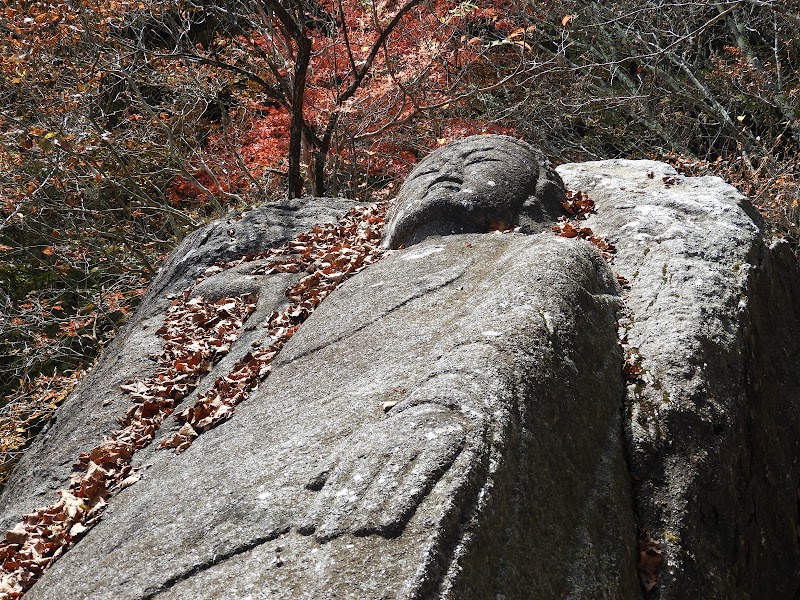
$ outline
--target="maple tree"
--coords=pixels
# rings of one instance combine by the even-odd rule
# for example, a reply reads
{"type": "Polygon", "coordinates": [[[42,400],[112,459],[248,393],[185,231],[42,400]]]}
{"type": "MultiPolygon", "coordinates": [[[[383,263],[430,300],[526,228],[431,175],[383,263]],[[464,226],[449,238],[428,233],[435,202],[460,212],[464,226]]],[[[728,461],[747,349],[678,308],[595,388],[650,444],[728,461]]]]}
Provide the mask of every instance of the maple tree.
{"type": "MultiPolygon", "coordinates": [[[[219,73],[239,76],[238,83],[245,81],[258,93],[248,94],[253,101],[281,108],[288,139],[286,155],[289,196],[300,196],[305,184],[315,196],[325,194],[330,179],[335,178],[337,162],[358,161],[356,147],[366,144],[375,155],[373,139],[400,125],[409,125],[422,114],[477,93],[486,86],[469,75],[478,63],[498,63],[498,52],[489,53],[478,44],[465,43],[465,16],[475,19],[497,14],[502,7],[480,8],[473,4],[408,0],[403,3],[381,1],[329,0],[288,4],[265,0],[258,2],[230,2],[223,7],[205,6],[205,21],[213,21],[215,30],[228,33],[210,44],[180,45],[157,56],[202,65],[219,73]]],[[[512,79],[520,70],[511,68],[500,81],[491,81],[491,87],[512,79]]],[[[519,29],[508,36],[523,39],[528,29],[519,29]]],[[[240,166],[250,168],[247,159],[240,166]]],[[[381,141],[385,152],[387,140],[381,141]]]]}

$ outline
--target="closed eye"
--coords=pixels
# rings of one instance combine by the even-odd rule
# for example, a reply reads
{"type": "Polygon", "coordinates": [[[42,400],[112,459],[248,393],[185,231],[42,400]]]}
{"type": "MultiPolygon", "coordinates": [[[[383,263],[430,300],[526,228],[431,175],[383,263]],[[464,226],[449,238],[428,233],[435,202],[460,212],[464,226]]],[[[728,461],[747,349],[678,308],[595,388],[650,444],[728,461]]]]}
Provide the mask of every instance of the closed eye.
{"type": "Polygon", "coordinates": [[[473,156],[465,160],[465,166],[473,166],[477,164],[488,163],[502,163],[506,162],[503,159],[492,156],[473,156]]]}
{"type": "Polygon", "coordinates": [[[408,177],[407,181],[408,181],[429,175],[440,172],[438,168],[430,168],[419,172],[413,173],[408,177]]]}

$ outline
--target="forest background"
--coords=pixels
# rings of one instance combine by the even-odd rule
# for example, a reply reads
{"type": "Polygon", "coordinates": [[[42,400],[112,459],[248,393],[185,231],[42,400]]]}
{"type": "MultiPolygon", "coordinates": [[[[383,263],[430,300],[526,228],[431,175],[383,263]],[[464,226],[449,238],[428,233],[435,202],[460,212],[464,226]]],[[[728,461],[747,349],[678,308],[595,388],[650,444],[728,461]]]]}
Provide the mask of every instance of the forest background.
{"type": "Polygon", "coordinates": [[[226,213],[286,197],[340,195],[366,202],[389,200],[417,160],[438,145],[475,133],[501,133],[520,137],[541,148],[555,163],[618,157],[666,160],[686,174],[719,174],[753,200],[773,234],[784,238],[800,256],[800,3],[795,1],[743,0],[717,2],[516,0],[453,2],[439,0],[2,0],[0,39],[0,480],[133,310],[162,261],[187,233],[226,213]]]}

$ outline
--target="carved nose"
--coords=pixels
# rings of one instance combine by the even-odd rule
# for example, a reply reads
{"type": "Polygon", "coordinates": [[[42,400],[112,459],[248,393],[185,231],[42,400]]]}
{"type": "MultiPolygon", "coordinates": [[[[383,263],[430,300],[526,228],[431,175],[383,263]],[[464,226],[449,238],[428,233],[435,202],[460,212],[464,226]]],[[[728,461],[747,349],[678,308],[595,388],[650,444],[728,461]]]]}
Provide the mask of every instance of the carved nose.
{"type": "Polygon", "coordinates": [[[462,174],[463,168],[463,160],[459,157],[453,157],[445,162],[441,169],[441,175],[452,177],[457,177],[460,179],[462,174]]]}
{"type": "Polygon", "coordinates": [[[455,159],[450,159],[442,165],[433,180],[430,187],[443,187],[452,191],[458,191],[463,183],[463,170],[461,160],[455,159]]]}

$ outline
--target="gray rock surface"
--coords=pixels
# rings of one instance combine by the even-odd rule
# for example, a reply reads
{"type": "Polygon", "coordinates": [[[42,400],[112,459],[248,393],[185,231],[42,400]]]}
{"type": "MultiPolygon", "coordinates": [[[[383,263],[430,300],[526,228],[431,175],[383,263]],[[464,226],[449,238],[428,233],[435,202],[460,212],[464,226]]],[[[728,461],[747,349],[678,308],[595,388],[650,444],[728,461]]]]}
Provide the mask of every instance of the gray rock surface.
{"type": "MultiPolygon", "coordinates": [[[[134,461],[149,466],[141,480],[112,499],[103,519],[26,594],[26,599],[364,598],[638,598],[644,596],[637,577],[637,533],[645,528],[666,558],[650,598],[797,598],[800,585],[797,527],[800,480],[800,268],[785,243],[766,244],[749,202],[717,178],[682,178],[666,165],[647,161],[604,161],[557,168],[568,189],[587,191],[598,209],[585,223],[617,244],[615,263],[610,268],[587,242],[551,235],[432,235],[368,268],[327,298],[280,353],[273,372],[227,422],[204,434],[182,455],[146,449],[134,461]],[[626,382],[621,375],[624,354],[641,368],[641,380],[626,382]],[[630,280],[629,290],[618,288],[615,272],[630,280]]],[[[215,225],[191,238],[171,260],[130,324],[17,469],[2,499],[4,524],[12,525],[22,511],[51,500],[51,490],[64,485],[74,456],[97,443],[129,403],[117,388],[121,380],[148,374],[147,354],[158,350],[157,330],[170,294],[181,290],[213,263],[284,239],[347,208],[326,200],[317,214],[285,210],[215,225]],[[254,222],[229,238],[226,231],[249,219],[254,222]]],[[[211,296],[259,290],[259,306],[227,357],[205,379],[212,381],[244,354],[293,275],[249,276],[252,264],[208,278],[200,287],[211,296]]],[[[546,225],[553,215],[530,211],[530,232],[546,225]]]]}
{"type": "MultiPolygon", "coordinates": [[[[220,261],[234,260],[281,244],[318,223],[335,221],[354,205],[350,200],[321,198],[311,202],[307,199],[263,206],[243,214],[216,221],[188,235],[159,272],[135,314],[105,351],[93,370],[59,410],[47,431],[42,432],[26,452],[0,496],[0,531],[13,526],[22,514],[53,502],[55,490],[66,487],[73,464],[79,454],[96,446],[103,436],[120,427],[117,420],[130,407],[130,397],[119,389],[121,383],[149,375],[155,366],[148,356],[159,353],[163,340],[155,333],[161,326],[172,299],[202,276],[207,268],[220,261]]],[[[235,269],[206,280],[199,292],[211,299],[248,292],[252,289],[260,290],[257,312],[249,323],[256,323],[272,311],[288,304],[283,294],[288,283],[302,275],[287,274],[248,278],[235,269]]],[[[218,368],[229,367],[241,354],[232,351],[218,368]]],[[[254,325],[241,337],[247,344],[254,334],[254,325]]],[[[245,267],[252,271],[254,262],[245,267]]]]}
{"type": "Polygon", "coordinates": [[[283,350],[279,366],[230,421],[200,437],[182,456],[156,452],[143,480],[117,496],[103,520],[29,592],[29,598],[61,598],[65,589],[80,589],[86,598],[302,597],[307,598],[512,597],[636,597],[632,502],[620,437],[621,359],[613,325],[619,289],[605,264],[591,248],[546,234],[537,236],[460,236],[424,243],[381,262],[350,281],[320,307],[283,350]],[[382,403],[395,400],[399,402],[384,415],[382,403]]]}
{"type": "Polygon", "coordinates": [[[388,217],[382,244],[387,248],[410,246],[432,236],[459,233],[480,233],[520,226],[523,232],[532,233],[548,229],[542,224],[554,222],[562,212],[563,185],[549,162],[543,154],[526,143],[511,137],[496,135],[477,135],[453,142],[434,151],[420,162],[409,175],[400,190],[393,209],[388,217]]]}
{"type": "Polygon", "coordinates": [[[595,232],[613,240],[618,248],[614,269],[632,282],[626,298],[631,315],[621,323],[643,372],[642,380],[628,385],[626,400],[626,435],[640,526],[662,545],[665,557],[656,598],[796,598],[800,587],[800,551],[798,547],[798,490],[800,486],[800,293],[800,270],[786,243],[765,244],[758,226],[759,219],[747,199],[716,177],[684,178],[664,163],[618,160],[560,166],[558,170],[568,189],[583,190],[597,203],[597,212],[586,221],[595,232]]]}

